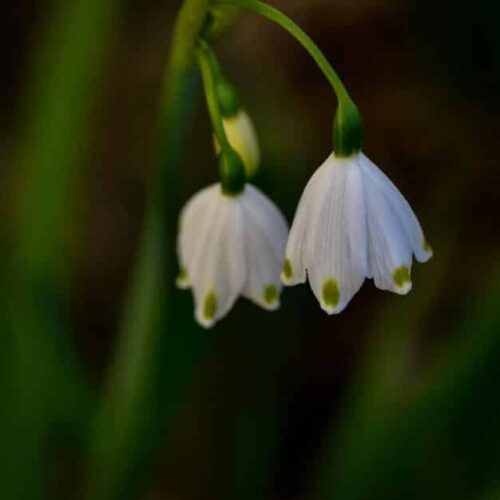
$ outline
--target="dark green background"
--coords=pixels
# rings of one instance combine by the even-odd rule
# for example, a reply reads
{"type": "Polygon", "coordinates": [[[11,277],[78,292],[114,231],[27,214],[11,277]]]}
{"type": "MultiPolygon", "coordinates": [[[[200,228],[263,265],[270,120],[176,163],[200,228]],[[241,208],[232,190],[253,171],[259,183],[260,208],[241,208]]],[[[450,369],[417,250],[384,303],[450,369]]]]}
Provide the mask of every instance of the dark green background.
{"type": "MultiPolygon", "coordinates": [[[[449,1],[357,0],[286,0],[274,1],[313,37],[337,69],[365,118],[365,153],[391,177],[415,208],[436,255],[429,264],[413,266],[414,291],[405,298],[379,291],[368,281],[343,314],[329,318],[320,309],[307,285],[285,290],[280,311],[271,315],[242,300],[214,330],[202,331],[194,323],[190,293],[176,292],[174,328],[186,329],[186,344],[169,347],[196,351],[181,390],[171,393],[167,381],[159,399],[176,410],[156,440],[154,460],[132,472],[131,482],[141,484],[141,499],[203,500],[394,499],[500,499],[500,234],[498,224],[500,77],[499,3],[481,0],[468,4],[449,1]]],[[[73,142],[81,165],[77,188],[67,202],[76,215],[67,228],[69,258],[61,256],[65,286],[61,306],[92,392],[99,391],[112,358],[125,288],[137,249],[151,175],[157,158],[160,93],[172,25],[179,1],[119,1],[114,27],[102,61],[85,83],[96,91],[84,111],[92,125],[73,142]]],[[[227,75],[236,85],[258,128],[264,161],[255,183],[281,207],[290,222],[306,180],[331,151],[331,131],[335,102],[331,89],[303,50],[279,28],[247,14],[216,46],[227,75]]],[[[23,143],[32,61],[44,32],[51,23],[51,3],[11,1],[2,6],[0,104],[1,226],[0,257],[11,255],[16,227],[14,212],[17,188],[27,181],[16,166],[30,145],[23,143]]],[[[61,439],[63,428],[56,428],[40,469],[48,479],[52,498],[77,498],[86,481],[85,440],[61,439]]],[[[182,201],[217,177],[210,127],[200,88],[183,171],[182,201]]],[[[3,399],[12,421],[23,410],[3,399]]],[[[1,450],[1,458],[8,464],[15,441],[1,450]]],[[[9,369],[2,371],[2,385],[9,392],[9,369]]]]}

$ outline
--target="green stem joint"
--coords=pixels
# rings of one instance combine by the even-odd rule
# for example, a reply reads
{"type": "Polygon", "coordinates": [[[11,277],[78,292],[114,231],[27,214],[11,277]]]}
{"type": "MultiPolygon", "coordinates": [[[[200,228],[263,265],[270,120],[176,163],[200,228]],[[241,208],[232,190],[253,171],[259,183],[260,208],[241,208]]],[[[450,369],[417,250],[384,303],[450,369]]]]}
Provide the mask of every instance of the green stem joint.
{"type": "Polygon", "coordinates": [[[207,0],[190,0],[204,6],[205,11],[203,25],[198,25],[197,42],[197,57],[203,79],[206,99],[214,131],[221,148],[219,159],[219,170],[224,194],[236,196],[244,189],[246,178],[242,160],[229,143],[224,127],[224,118],[235,116],[241,108],[237,93],[225,78],[215,55],[206,39],[210,39],[223,30],[237,18],[239,10],[244,9],[251,11],[277,24],[295,38],[313,58],[331,85],[337,97],[338,107],[335,115],[333,137],[333,149],[336,157],[347,157],[357,154],[361,150],[363,137],[363,125],[361,115],[340,78],[317,45],[298,25],[279,10],[258,0],[215,0],[211,2],[207,0]]]}
{"type": "Polygon", "coordinates": [[[334,152],[337,157],[349,157],[360,152],[362,144],[363,134],[363,124],[361,115],[352,100],[340,101],[334,120],[334,152]]]}

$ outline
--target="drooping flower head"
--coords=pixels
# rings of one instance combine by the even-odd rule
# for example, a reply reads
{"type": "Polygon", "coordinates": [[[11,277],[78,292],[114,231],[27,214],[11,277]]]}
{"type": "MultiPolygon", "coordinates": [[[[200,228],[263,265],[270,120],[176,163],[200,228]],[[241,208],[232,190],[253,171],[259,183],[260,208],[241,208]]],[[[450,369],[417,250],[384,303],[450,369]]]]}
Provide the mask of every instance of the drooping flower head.
{"type": "Polygon", "coordinates": [[[385,174],[363,154],[359,152],[342,158],[332,154],[313,175],[305,189],[296,212],[287,247],[282,279],[287,286],[302,283],[308,278],[313,291],[324,310],[329,314],[341,312],[360,288],[366,278],[372,278],[378,288],[401,294],[407,294],[411,288],[410,276],[413,254],[419,262],[426,262],[433,254],[426,240],[420,225],[408,202],[385,174]]]}
{"type": "MultiPolygon", "coordinates": [[[[247,183],[249,175],[245,167],[245,154],[238,142],[231,142],[226,119],[240,120],[242,112],[235,91],[224,78],[214,53],[207,42],[201,41],[199,45],[198,59],[203,78],[206,99],[216,139],[219,167],[220,182],[201,191],[188,202],[181,213],[177,248],[181,271],[177,284],[182,288],[191,288],[194,294],[196,319],[202,326],[209,328],[228,313],[239,295],[243,295],[269,311],[278,308],[281,289],[280,273],[283,263],[288,231],[286,221],[275,205],[258,189],[247,183]]],[[[247,132],[253,130],[247,121],[247,132]]]]}
{"type": "MultiPolygon", "coordinates": [[[[276,9],[259,2],[244,5],[277,23],[296,38],[313,57],[335,91],[338,107],[335,115],[333,153],[315,173],[307,185],[298,206],[288,242],[281,277],[286,285],[302,284],[308,278],[312,288],[323,309],[330,314],[341,312],[360,288],[366,278],[373,279],[378,288],[405,295],[411,288],[411,268],[414,255],[422,263],[433,256],[419,223],[409,204],[390,180],[362,152],[363,122],[358,109],[338,75],[312,40],[292,21],[276,9]]],[[[250,206],[263,205],[262,199],[258,203],[252,187],[245,185],[250,174],[252,151],[254,160],[258,155],[253,125],[242,109],[234,91],[223,76],[215,55],[206,41],[200,40],[198,55],[208,105],[216,138],[216,148],[220,158],[221,187],[203,192],[189,204],[182,219],[179,252],[185,273],[181,285],[191,285],[195,293],[198,320],[207,327],[228,312],[240,292],[262,305],[271,305],[263,297],[277,295],[278,289],[273,280],[274,264],[279,261],[278,253],[287,225],[275,208],[267,211],[267,231],[260,224],[261,238],[273,252],[256,252],[247,228],[259,225],[252,222],[250,206]],[[260,278],[252,281],[252,275],[260,278]]]]}
{"type": "Polygon", "coordinates": [[[280,272],[283,265],[288,229],[286,221],[275,205],[261,191],[247,183],[242,192],[236,195],[224,194],[221,184],[214,184],[197,193],[186,205],[181,213],[178,243],[178,252],[181,270],[177,285],[182,288],[192,288],[195,302],[195,315],[198,322],[207,329],[228,313],[240,294],[266,309],[273,310],[278,308],[281,289],[280,272]]]}

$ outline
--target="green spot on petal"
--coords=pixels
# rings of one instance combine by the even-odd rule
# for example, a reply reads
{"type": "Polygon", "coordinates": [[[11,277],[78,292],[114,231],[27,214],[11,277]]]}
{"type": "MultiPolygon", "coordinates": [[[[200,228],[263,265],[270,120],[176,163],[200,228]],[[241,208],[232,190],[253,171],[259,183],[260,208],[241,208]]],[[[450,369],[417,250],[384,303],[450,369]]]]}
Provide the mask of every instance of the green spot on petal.
{"type": "Polygon", "coordinates": [[[275,303],[277,301],[278,297],[278,289],[275,285],[271,284],[265,287],[264,292],[264,300],[266,304],[271,305],[275,303]]]}
{"type": "Polygon", "coordinates": [[[217,300],[215,292],[211,291],[205,297],[203,312],[205,319],[209,320],[213,320],[217,311],[218,303],[217,305],[217,300]]]}
{"type": "Polygon", "coordinates": [[[337,281],[331,277],[330,279],[326,280],[323,285],[322,292],[323,301],[326,306],[334,308],[338,305],[340,297],[340,292],[337,281]]]}
{"type": "Polygon", "coordinates": [[[400,288],[403,288],[405,284],[410,283],[411,283],[410,272],[409,268],[406,266],[400,266],[394,271],[393,276],[394,283],[400,288]]]}
{"type": "Polygon", "coordinates": [[[290,259],[286,258],[284,263],[283,270],[283,274],[287,279],[291,279],[293,275],[292,265],[290,259]]]}
{"type": "Polygon", "coordinates": [[[424,239],[423,246],[424,251],[427,253],[431,253],[433,252],[432,248],[426,239],[424,239]]]}
{"type": "Polygon", "coordinates": [[[186,282],[188,279],[188,271],[185,267],[181,267],[179,274],[177,278],[177,281],[181,283],[184,282],[186,282]]]}

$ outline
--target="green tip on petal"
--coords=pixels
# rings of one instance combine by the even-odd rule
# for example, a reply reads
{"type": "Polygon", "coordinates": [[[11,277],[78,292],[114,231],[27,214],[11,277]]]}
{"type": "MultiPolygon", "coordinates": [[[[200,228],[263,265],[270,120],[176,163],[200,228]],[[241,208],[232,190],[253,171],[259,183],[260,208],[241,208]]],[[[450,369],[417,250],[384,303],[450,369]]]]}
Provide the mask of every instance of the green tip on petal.
{"type": "Polygon", "coordinates": [[[217,310],[218,305],[217,302],[217,298],[215,292],[211,291],[205,297],[203,312],[203,315],[206,320],[210,321],[214,320],[217,310]]]}
{"type": "Polygon", "coordinates": [[[293,275],[292,265],[290,259],[286,258],[284,263],[283,270],[283,274],[286,279],[291,279],[293,275]]]}
{"type": "Polygon", "coordinates": [[[278,299],[279,293],[278,294],[278,289],[275,285],[271,284],[266,286],[265,285],[264,294],[264,301],[267,305],[271,305],[275,304],[278,299]]]}
{"type": "Polygon", "coordinates": [[[179,274],[177,278],[177,282],[180,283],[184,283],[188,281],[188,272],[186,268],[185,267],[181,267],[179,274]]]}
{"type": "Polygon", "coordinates": [[[395,284],[400,288],[405,288],[405,284],[406,285],[411,283],[410,273],[410,269],[406,266],[401,266],[397,268],[396,268],[394,272],[393,273],[393,279],[395,284]]]}
{"type": "Polygon", "coordinates": [[[322,295],[324,304],[328,307],[334,308],[338,305],[340,297],[340,292],[337,281],[333,277],[324,282],[322,290],[322,295]]]}
{"type": "Polygon", "coordinates": [[[433,253],[433,249],[432,248],[426,239],[424,239],[423,246],[424,251],[427,253],[433,253]]]}

